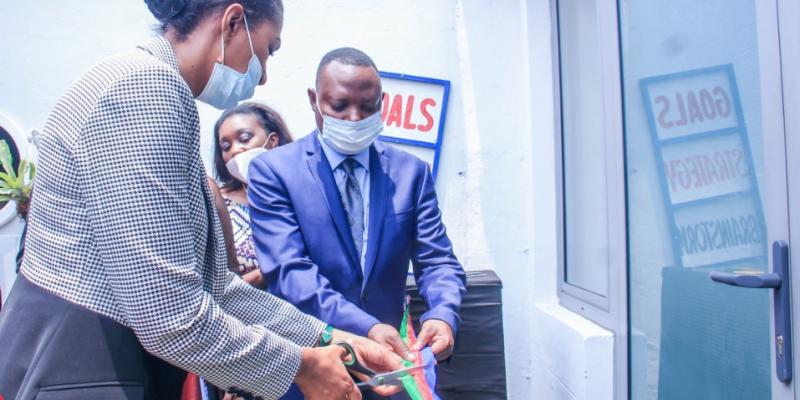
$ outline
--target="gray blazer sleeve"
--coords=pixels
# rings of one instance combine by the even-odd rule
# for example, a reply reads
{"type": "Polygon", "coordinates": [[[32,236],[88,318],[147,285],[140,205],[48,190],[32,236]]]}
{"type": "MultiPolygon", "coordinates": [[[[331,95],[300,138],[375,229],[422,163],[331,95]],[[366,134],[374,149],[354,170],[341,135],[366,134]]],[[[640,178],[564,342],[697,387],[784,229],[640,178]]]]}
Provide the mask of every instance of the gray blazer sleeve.
{"type": "Polygon", "coordinates": [[[230,282],[221,303],[204,288],[202,259],[193,233],[208,222],[189,219],[188,205],[193,203],[189,170],[197,155],[191,151],[196,142],[183,122],[185,101],[177,89],[183,84],[175,73],[145,69],[118,81],[108,89],[84,126],[79,170],[91,172],[84,178],[86,206],[97,251],[126,324],[133,330],[146,350],[184,369],[197,373],[221,388],[234,386],[267,398],[277,398],[287,390],[300,366],[303,345],[309,345],[325,326],[284,303],[243,288],[237,280],[230,282]],[[233,305],[249,303],[254,304],[247,307],[233,305]]]}
{"type": "Polygon", "coordinates": [[[321,332],[326,325],[310,315],[298,311],[296,307],[286,301],[263,290],[254,287],[243,280],[233,272],[227,271],[227,283],[223,297],[220,301],[221,308],[248,325],[259,325],[301,346],[310,347],[317,345],[321,332]],[[307,328],[310,325],[317,327],[309,331],[307,328]]]}

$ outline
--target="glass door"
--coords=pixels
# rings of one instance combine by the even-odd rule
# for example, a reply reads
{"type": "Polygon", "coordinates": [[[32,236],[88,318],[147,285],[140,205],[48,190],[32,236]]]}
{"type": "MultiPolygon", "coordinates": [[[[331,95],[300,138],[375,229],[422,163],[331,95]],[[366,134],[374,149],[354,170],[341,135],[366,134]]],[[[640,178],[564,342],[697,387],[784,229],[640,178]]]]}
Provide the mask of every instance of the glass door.
{"type": "Polygon", "coordinates": [[[776,290],[738,286],[789,286],[771,274],[779,265],[773,260],[773,243],[789,241],[786,151],[778,7],[775,0],[690,0],[648,1],[620,0],[619,7],[624,100],[628,220],[629,300],[629,391],[631,399],[691,400],[736,399],[750,400],[794,398],[791,369],[789,310],[776,322],[773,311],[791,300],[774,302],[776,290]]]}

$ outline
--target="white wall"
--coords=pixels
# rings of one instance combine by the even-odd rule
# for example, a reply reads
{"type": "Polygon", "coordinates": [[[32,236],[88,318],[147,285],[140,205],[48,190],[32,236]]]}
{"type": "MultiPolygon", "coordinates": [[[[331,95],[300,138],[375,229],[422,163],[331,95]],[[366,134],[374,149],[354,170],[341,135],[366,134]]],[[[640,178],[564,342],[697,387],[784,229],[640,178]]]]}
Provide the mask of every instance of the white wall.
{"type": "MultiPolygon", "coordinates": [[[[445,222],[459,258],[467,269],[495,269],[504,284],[504,309],[508,386],[510,399],[587,399],[587,387],[594,392],[592,399],[608,398],[612,369],[608,334],[557,305],[556,293],[554,136],[549,2],[545,0],[456,0],[424,1],[337,0],[322,2],[285,0],[286,15],[282,48],[268,64],[268,84],[258,89],[254,99],[272,105],[283,114],[295,136],[305,135],[314,125],[304,89],[312,85],[317,62],[326,50],[342,46],[356,46],[371,55],[382,70],[446,79],[452,82],[437,188],[445,222]]],[[[131,47],[146,38],[154,21],[141,1],[119,0],[39,0],[0,5],[0,54],[4,54],[4,74],[0,74],[0,112],[10,114],[27,129],[42,126],[57,97],[92,64],[103,57],[131,47]]],[[[204,153],[210,154],[211,129],[220,112],[200,104],[204,153]]]]}
{"type": "Polygon", "coordinates": [[[525,302],[528,315],[530,347],[526,366],[528,397],[509,397],[522,399],[609,400],[615,397],[614,386],[613,335],[608,331],[559,305],[557,289],[557,219],[555,155],[556,144],[554,91],[558,82],[554,80],[552,44],[554,30],[550,1],[541,0],[527,3],[527,50],[529,64],[530,128],[533,145],[530,149],[533,174],[530,199],[533,207],[531,220],[527,221],[533,229],[533,260],[532,269],[533,283],[525,302]]]}

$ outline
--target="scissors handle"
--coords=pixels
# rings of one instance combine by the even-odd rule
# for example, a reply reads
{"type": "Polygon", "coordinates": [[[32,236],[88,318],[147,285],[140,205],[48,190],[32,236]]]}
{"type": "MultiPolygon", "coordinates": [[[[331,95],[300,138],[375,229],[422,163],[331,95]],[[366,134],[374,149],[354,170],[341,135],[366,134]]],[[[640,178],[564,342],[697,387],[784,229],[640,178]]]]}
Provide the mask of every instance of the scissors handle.
{"type": "Polygon", "coordinates": [[[343,362],[347,369],[351,371],[363,374],[370,378],[374,377],[376,374],[376,372],[365,366],[361,364],[353,347],[349,343],[342,341],[338,341],[333,344],[340,346],[345,349],[349,356],[350,360],[344,360],[343,362]]]}
{"type": "Polygon", "coordinates": [[[371,384],[368,382],[357,382],[356,384],[358,389],[363,392],[364,391],[371,390],[372,388],[371,384]]]}

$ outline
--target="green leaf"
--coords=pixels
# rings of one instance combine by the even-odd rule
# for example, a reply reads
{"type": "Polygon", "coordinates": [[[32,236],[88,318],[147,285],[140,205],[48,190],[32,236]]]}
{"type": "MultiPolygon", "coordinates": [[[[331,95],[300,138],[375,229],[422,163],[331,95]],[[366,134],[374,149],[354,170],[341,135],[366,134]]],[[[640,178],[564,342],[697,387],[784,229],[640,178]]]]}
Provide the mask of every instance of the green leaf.
{"type": "Polygon", "coordinates": [[[10,149],[7,142],[4,140],[0,140],[0,163],[7,174],[11,176],[14,179],[16,179],[15,172],[13,168],[13,162],[10,149]]]}
{"type": "Polygon", "coordinates": [[[26,171],[28,163],[26,160],[21,160],[18,168],[17,179],[17,183],[19,188],[22,189],[24,188],[26,184],[25,180],[26,176],[26,171]]]}
{"type": "Polygon", "coordinates": [[[35,164],[31,162],[31,163],[27,164],[29,165],[28,176],[28,181],[32,186],[32,183],[36,173],[36,169],[35,164]]]}
{"type": "Polygon", "coordinates": [[[10,187],[14,186],[13,185],[14,179],[9,175],[5,173],[1,172],[0,173],[0,184],[10,187]]]}
{"type": "Polygon", "coordinates": [[[0,195],[0,202],[7,202],[11,200],[12,200],[12,198],[8,196],[2,195],[0,195]]]}

